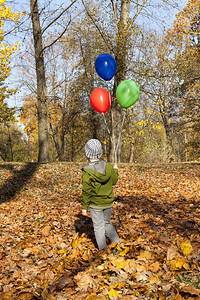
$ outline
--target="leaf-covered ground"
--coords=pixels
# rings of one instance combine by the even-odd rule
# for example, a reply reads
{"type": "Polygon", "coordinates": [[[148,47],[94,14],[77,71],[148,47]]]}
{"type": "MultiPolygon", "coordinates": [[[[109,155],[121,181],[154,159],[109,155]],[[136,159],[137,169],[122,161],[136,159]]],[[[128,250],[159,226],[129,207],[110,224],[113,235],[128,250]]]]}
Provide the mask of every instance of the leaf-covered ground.
{"type": "Polygon", "coordinates": [[[112,221],[117,230],[121,240],[121,245],[112,244],[102,251],[97,250],[93,233],[91,219],[81,216],[81,164],[61,163],[39,165],[32,163],[24,164],[0,163],[0,299],[21,299],[25,300],[36,299],[58,300],[71,299],[103,299],[172,299],[176,300],[187,299],[200,299],[200,164],[176,164],[146,167],[123,164],[119,166],[119,180],[114,189],[116,197],[113,208],[112,221]]]}

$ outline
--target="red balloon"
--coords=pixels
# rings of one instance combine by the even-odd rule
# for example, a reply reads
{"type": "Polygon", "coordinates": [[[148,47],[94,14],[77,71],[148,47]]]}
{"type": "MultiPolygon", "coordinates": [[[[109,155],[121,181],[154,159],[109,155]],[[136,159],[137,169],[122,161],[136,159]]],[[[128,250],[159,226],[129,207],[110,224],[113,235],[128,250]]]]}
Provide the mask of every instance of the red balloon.
{"type": "Polygon", "coordinates": [[[96,88],[91,94],[90,98],[90,102],[92,106],[97,112],[105,114],[104,113],[110,108],[111,104],[111,98],[110,94],[106,89],[102,88],[96,88]]]}

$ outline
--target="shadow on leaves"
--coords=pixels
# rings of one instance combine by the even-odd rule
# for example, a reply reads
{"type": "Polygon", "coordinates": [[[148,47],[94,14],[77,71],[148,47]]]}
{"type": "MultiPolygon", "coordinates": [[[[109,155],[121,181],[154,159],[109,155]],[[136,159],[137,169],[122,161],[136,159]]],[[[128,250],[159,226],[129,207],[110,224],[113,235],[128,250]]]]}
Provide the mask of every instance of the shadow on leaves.
{"type": "Polygon", "coordinates": [[[27,162],[25,165],[22,169],[18,170],[14,169],[14,166],[9,164],[4,164],[0,165],[0,168],[5,169],[11,170],[13,172],[13,176],[6,181],[2,186],[0,189],[0,204],[12,200],[15,196],[17,192],[21,190],[26,183],[31,179],[35,172],[38,166],[38,163],[27,162]]]}
{"type": "Polygon", "coordinates": [[[118,227],[126,228],[126,224],[130,227],[132,223],[136,227],[136,231],[140,231],[142,230],[147,231],[151,230],[160,232],[165,231],[169,234],[173,232],[181,235],[185,237],[189,237],[193,234],[200,234],[200,223],[199,225],[195,218],[196,210],[200,204],[197,202],[189,202],[184,199],[180,199],[176,201],[172,202],[168,202],[161,199],[149,199],[145,197],[125,196],[120,196],[115,199],[117,203],[117,207],[114,213],[116,217],[118,223],[118,227]]]}

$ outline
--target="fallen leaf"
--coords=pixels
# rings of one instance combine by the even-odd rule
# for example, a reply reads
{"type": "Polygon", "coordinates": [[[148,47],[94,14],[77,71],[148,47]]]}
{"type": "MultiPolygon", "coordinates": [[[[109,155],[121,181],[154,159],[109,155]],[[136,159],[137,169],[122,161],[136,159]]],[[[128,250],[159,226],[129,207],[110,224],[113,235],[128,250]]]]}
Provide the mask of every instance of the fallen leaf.
{"type": "Polygon", "coordinates": [[[190,255],[193,251],[192,244],[191,246],[190,242],[185,242],[181,243],[181,251],[183,254],[187,256],[190,255]]]}
{"type": "Polygon", "coordinates": [[[111,289],[108,294],[110,298],[111,297],[117,298],[119,295],[118,291],[117,291],[113,289],[111,289]]]}
{"type": "MultiPolygon", "coordinates": [[[[44,289],[42,293],[42,299],[45,300],[56,300],[56,297],[51,294],[48,289],[44,289]]],[[[25,298],[24,300],[26,300],[25,298]]]]}
{"type": "Polygon", "coordinates": [[[182,286],[180,293],[183,294],[189,294],[193,296],[200,296],[200,290],[195,288],[193,285],[187,285],[183,287],[182,286]]]}
{"type": "Polygon", "coordinates": [[[98,295],[95,293],[90,294],[92,295],[87,296],[86,300],[105,300],[108,298],[106,296],[102,295],[98,295]]]}
{"type": "Polygon", "coordinates": [[[134,259],[128,259],[127,261],[126,259],[125,265],[124,263],[123,269],[129,273],[132,273],[136,268],[136,263],[134,259]]]}
{"type": "Polygon", "coordinates": [[[79,246],[78,233],[74,236],[74,238],[72,242],[72,248],[74,249],[78,247],[79,246]]]}
{"type": "Polygon", "coordinates": [[[23,292],[24,291],[20,292],[18,296],[17,295],[17,300],[31,300],[35,298],[35,295],[31,292],[25,292],[27,291],[23,292]]]}
{"type": "Polygon", "coordinates": [[[160,282],[160,278],[159,280],[158,276],[150,276],[148,279],[148,281],[152,284],[160,282]]]}
{"type": "Polygon", "coordinates": [[[79,272],[78,274],[74,276],[74,279],[76,283],[79,287],[85,289],[86,291],[88,287],[92,282],[93,284],[93,280],[92,277],[88,274],[86,273],[88,272],[79,272]]]}
{"type": "Polygon", "coordinates": [[[148,269],[154,273],[157,273],[159,271],[160,267],[160,265],[158,261],[156,261],[156,262],[151,264],[148,269]]]}
{"type": "Polygon", "coordinates": [[[141,252],[139,256],[138,255],[138,259],[143,258],[150,259],[151,257],[151,252],[150,252],[146,250],[142,252],[141,252]]]}
{"type": "Polygon", "coordinates": [[[43,235],[48,236],[50,233],[51,227],[52,226],[48,225],[44,227],[41,232],[42,234],[43,235]]]}
{"type": "Polygon", "coordinates": [[[185,258],[179,257],[175,257],[174,259],[170,261],[170,268],[172,271],[177,270],[184,268],[185,270],[189,270],[189,265],[187,261],[188,260],[183,259],[185,258]]]}
{"type": "Polygon", "coordinates": [[[121,269],[122,268],[123,268],[126,262],[124,258],[125,257],[117,257],[119,258],[115,257],[117,258],[113,257],[115,258],[110,259],[112,264],[116,267],[121,269]]]}
{"type": "Polygon", "coordinates": [[[67,287],[68,286],[73,286],[74,284],[74,283],[71,277],[68,276],[70,275],[66,275],[62,277],[54,282],[50,285],[48,287],[51,292],[53,292],[55,290],[61,290],[67,287]]]}
{"type": "Polygon", "coordinates": [[[171,298],[168,299],[170,300],[182,300],[183,299],[179,293],[177,295],[171,298]]]}
{"type": "Polygon", "coordinates": [[[173,245],[169,247],[167,251],[167,260],[169,261],[178,256],[178,248],[175,246],[173,245]]]}
{"type": "Polygon", "coordinates": [[[24,249],[22,254],[21,255],[25,258],[26,258],[30,255],[32,254],[32,249],[31,248],[28,248],[24,249]]]}
{"type": "Polygon", "coordinates": [[[129,247],[127,247],[123,249],[119,254],[121,256],[125,256],[129,251],[129,247]]]}
{"type": "Polygon", "coordinates": [[[147,274],[144,272],[140,272],[142,273],[137,273],[136,275],[136,279],[138,282],[141,281],[146,281],[148,278],[147,274]]]}
{"type": "Polygon", "coordinates": [[[148,268],[148,266],[143,264],[136,264],[136,271],[139,272],[143,272],[147,270],[148,268]]]}

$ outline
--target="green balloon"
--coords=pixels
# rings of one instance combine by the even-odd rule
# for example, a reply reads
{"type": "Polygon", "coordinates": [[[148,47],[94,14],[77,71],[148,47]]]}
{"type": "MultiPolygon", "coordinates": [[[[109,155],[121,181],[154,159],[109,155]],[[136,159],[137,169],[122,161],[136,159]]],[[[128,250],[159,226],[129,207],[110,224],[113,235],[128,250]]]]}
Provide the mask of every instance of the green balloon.
{"type": "Polygon", "coordinates": [[[118,86],[116,92],[117,99],[119,103],[122,108],[128,108],[134,104],[138,99],[139,97],[140,91],[139,87],[137,83],[131,80],[124,80],[126,81],[122,81],[118,86]]]}

